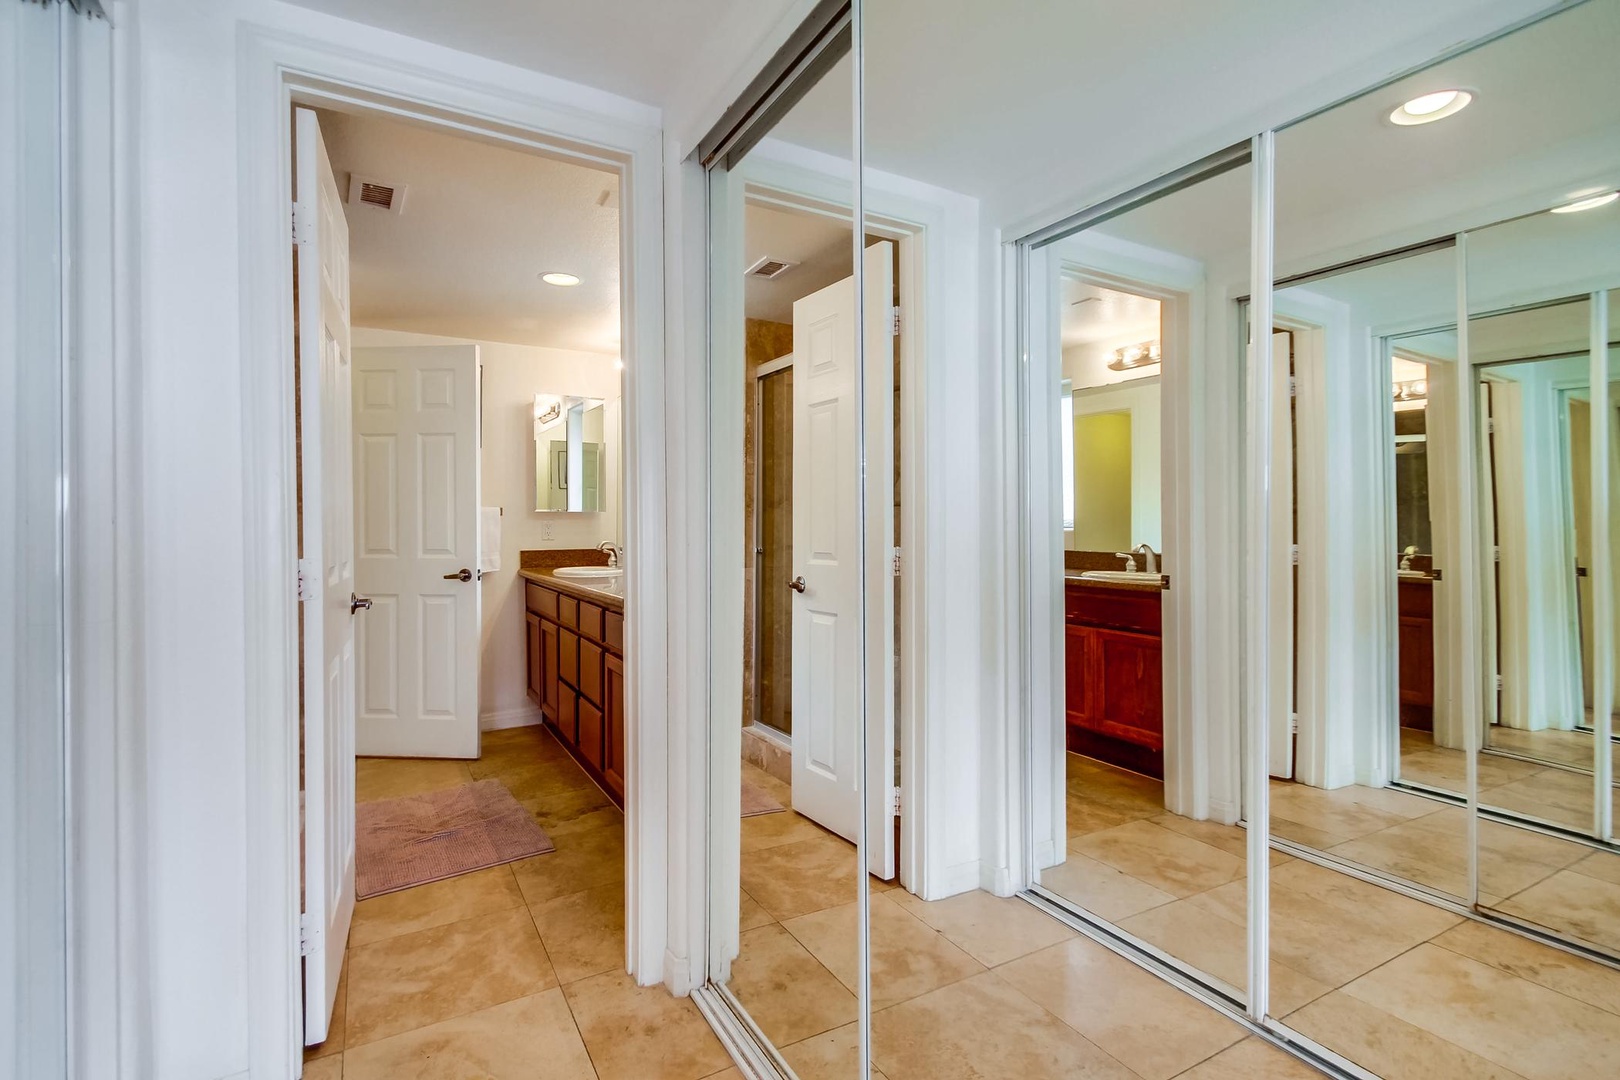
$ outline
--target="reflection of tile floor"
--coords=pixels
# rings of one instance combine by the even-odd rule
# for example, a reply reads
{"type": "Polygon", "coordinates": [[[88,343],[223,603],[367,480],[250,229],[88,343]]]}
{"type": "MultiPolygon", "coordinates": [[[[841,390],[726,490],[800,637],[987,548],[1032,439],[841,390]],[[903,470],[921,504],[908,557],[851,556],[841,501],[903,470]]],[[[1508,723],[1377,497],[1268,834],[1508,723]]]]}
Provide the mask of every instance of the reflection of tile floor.
{"type": "MultiPolygon", "coordinates": [[[[1479,760],[1480,797],[1483,805],[1522,814],[1576,830],[1589,830],[1592,825],[1592,777],[1593,737],[1586,732],[1549,730],[1531,732],[1493,726],[1488,735],[1488,745],[1503,753],[1482,753],[1479,760]],[[1523,755],[1535,760],[1522,760],[1505,754],[1523,755]]],[[[1435,745],[1429,732],[1401,728],[1401,779],[1461,794],[1465,791],[1466,756],[1462,751],[1435,745]]],[[[1620,744],[1611,744],[1616,777],[1620,778],[1620,744]]],[[[1620,807],[1620,779],[1613,793],[1616,807],[1620,807]]]]}
{"type": "Polygon", "coordinates": [[[553,739],[538,727],[486,733],[478,762],[363,758],[357,766],[357,799],[363,802],[449,787],[486,777],[500,778],[551,835],[557,851],[360,902],[356,907],[330,1039],[306,1052],[306,1080],[432,1080],[473,1076],[504,1080],[541,1076],[572,1080],[664,1078],[686,1080],[728,1075],[732,1062],[692,1003],[657,987],[639,988],[624,973],[624,853],[622,816],[553,739]]]}
{"type": "MultiPolygon", "coordinates": [[[[1302,1032],[1389,1079],[1585,1077],[1620,1073],[1620,973],[1305,861],[1278,858],[1272,873],[1272,1009],[1302,1032]]],[[[1215,861],[1207,852],[1185,849],[1186,838],[1241,856],[1244,831],[1164,815],[1160,783],[1069,755],[1070,859],[1042,876],[1042,883],[1171,954],[1240,987],[1245,973],[1246,894],[1240,863],[1234,879],[1207,889],[1215,861]]],[[[1404,792],[1350,788],[1327,791],[1278,782],[1272,792],[1278,832],[1443,889],[1467,881],[1463,811],[1404,792]]],[[[1502,908],[1617,947],[1620,932],[1620,858],[1516,828],[1486,822],[1481,829],[1483,885],[1497,888],[1502,908]]],[[[1185,1074],[1192,1078],[1274,1075],[1243,1060],[1249,1043],[1240,1043],[1185,1074]]],[[[1141,1075],[1164,1075],[1116,1044],[1102,1046],[1141,1075]]],[[[1083,980],[1085,965],[1070,963],[1065,984],[1083,980]]]]}

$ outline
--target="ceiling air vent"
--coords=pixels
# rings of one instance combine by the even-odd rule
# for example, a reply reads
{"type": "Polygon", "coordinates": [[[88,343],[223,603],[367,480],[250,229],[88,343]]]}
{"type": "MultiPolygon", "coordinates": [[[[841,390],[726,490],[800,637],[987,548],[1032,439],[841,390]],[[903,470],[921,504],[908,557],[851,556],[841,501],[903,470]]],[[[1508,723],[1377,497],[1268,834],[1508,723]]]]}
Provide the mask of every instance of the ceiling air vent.
{"type": "Polygon", "coordinates": [[[349,180],[348,204],[352,206],[370,206],[397,214],[402,212],[407,190],[406,186],[393,184],[357,174],[351,174],[349,180]]]}
{"type": "Polygon", "coordinates": [[[773,279],[780,276],[796,265],[795,263],[774,259],[767,256],[758,260],[745,271],[745,276],[750,276],[768,279],[773,279]]]}

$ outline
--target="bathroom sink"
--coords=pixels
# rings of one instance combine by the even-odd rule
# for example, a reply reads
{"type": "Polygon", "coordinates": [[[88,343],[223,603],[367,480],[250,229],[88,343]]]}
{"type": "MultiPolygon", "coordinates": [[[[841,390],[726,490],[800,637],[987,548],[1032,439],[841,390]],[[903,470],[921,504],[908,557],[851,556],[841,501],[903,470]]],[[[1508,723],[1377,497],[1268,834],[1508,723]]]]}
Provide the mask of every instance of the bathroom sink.
{"type": "Polygon", "coordinates": [[[552,573],[555,577],[599,581],[615,581],[623,575],[623,568],[599,566],[572,566],[553,569],[552,573]]]}
{"type": "Polygon", "coordinates": [[[1116,584],[1127,584],[1162,587],[1162,579],[1159,575],[1136,571],[1085,571],[1079,575],[1082,580],[1116,584]]]}

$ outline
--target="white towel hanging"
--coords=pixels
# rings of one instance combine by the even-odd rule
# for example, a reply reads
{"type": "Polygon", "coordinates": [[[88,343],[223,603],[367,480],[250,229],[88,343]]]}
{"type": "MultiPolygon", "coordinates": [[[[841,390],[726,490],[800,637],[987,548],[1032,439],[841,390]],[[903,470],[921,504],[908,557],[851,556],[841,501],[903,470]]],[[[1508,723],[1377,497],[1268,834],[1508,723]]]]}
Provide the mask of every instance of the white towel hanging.
{"type": "Polygon", "coordinates": [[[481,507],[479,568],[485,573],[501,570],[502,507],[481,507]]]}

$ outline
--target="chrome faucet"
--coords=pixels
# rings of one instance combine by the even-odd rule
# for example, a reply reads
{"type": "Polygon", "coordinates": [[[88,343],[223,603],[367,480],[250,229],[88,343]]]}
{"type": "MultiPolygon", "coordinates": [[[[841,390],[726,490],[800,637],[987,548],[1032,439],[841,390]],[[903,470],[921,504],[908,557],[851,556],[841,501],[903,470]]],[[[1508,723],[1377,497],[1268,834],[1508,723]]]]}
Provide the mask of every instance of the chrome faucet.
{"type": "Polygon", "coordinates": [[[1147,574],[1154,575],[1159,574],[1159,556],[1149,544],[1144,542],[1133,549],[1133,553],[1138,553],[1143,556],[1145,565],[1144,569],[1147,574]]]}
{"type": "Polygon", "coordinates": [[[610,541],[603,541],[596,546],[596,550],[608,554],[608,568],[618,568],[621,563],[624,549],[610,541]]]}

